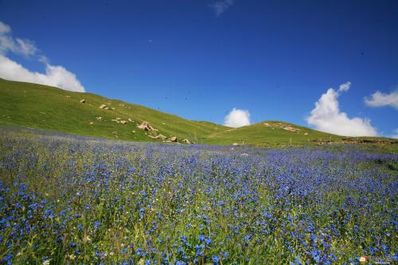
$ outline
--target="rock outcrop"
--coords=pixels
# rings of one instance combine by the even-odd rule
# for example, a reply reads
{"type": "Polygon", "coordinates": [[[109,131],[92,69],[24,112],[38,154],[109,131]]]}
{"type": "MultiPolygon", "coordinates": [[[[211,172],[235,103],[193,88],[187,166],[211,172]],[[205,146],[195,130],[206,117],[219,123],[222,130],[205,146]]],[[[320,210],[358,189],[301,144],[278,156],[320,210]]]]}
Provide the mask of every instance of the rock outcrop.
{"type": "Polygon", "coordinates": [[[103,104],[98,107],[101,109],[109,110],[110,108],[105,104],[103,104]]]}
{"type": "Polygon", "coordinates": [[[150,122],[144,121],[139,125],[136,127],[145,131],[157,131],[157,129],[156,129],[149,124],[149,123],[150,122]]]}

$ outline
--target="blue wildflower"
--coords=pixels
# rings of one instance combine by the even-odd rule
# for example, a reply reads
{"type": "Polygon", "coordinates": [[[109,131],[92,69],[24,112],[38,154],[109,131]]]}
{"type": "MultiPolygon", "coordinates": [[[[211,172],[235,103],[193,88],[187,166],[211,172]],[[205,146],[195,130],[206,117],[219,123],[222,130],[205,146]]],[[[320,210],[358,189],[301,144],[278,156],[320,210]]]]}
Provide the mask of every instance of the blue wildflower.
{"type": "Polygon", "coordinates": [[[220,258],[218,256],[214,255],[212,257],[212,261],[214,265],[215,265],[219,264],[220,260],[220,258]]]}

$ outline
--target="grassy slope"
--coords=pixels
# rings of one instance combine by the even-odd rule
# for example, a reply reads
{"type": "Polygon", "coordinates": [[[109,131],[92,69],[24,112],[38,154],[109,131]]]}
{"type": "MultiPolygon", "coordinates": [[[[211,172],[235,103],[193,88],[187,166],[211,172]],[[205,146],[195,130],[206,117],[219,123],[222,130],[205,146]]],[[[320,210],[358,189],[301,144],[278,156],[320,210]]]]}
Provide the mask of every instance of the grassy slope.
{"type": "Polygon", "coordinates": [[[235,142],[239,144],[249,144],[263,146],[272,146],[303,145],[311,144],[317,141],[340,141],[342,137],[337,136],[321,132],[287,123],[275,121],[268,121],[266,122],[262,122],[249,126],[217,132],[209,135],[209,143],[228,143],[235,142]],[[290,127],[298,131],[292,131],[285,129],[290,127]]]}
{"type": "Polygon", "coordinates": [[[200,144],[208,134],[227,129],[225,127],[206,122],[195,122],[172,115],[153,110],[142,106],[127,103],[117,100],[113,100],[89,93],[76,93],[41,85],[10,81],[0,79],[0,124],[7,125],[17,125],[35,128],[48,129],[77,134],[140,141],[153,140],[147,136],[144,131],[135,127],[143,121],[147,121],[161,133],[166,136],[176,136],[181,139],[186,138],[200,144]],[[116,118],[125,120],[129,118],[135,122],[122,125],[111,120],[116,118]],[[98,108],[101,104],[105,104],[116,109],[113,110],[105,110],[98,108]],[[80,99],[85,99],[87,103],[81,104],[80,99]],[[101,121],[97,121],[96,117],[102,117],[101,121]],[[95,122],[91,126],[90,122],[95,122]]]}
{"type": "Polygon", "coordinates": [[[149,138],[144,131],[136,127],[143,121],[147,121],[162,134],[169,137],[177,136],[180,140],[186,138],[195,143],[222,144],[240,143],[264,146],[306,145],[321,141],[342,141],[343,137],[337,136],[282,122],[263,122],[249,126],[234,129],[208,122],[191,121],[169,114],[161,112],[142,106],[106,98],[93,94],[71,92],[52,87],[35,84],[11,81],[0,79],[0,125],[20,126],[52,130],[89,136],[94,136],[117,139],[139,141],[160,141],[149,138]],[[124,120],[134,120],[124,125],[111,120],[117,118],[124,120]],[[106,110],[98,108],[103,103],[115,109],[106,110]],[[287,126],[298,128],[295,132],[283,129],[287,126]],[[80,103],[81,98],[86,100],[85,104],[80,103]],[[96,117],[103,117],[100,122],[96,117]]]}

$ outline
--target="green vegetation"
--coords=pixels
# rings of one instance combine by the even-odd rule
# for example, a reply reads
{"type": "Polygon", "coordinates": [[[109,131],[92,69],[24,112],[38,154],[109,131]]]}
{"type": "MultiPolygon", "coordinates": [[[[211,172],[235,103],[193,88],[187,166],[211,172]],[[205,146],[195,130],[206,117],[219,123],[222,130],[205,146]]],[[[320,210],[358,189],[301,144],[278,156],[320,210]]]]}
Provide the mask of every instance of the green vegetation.
{"type": "Polygon", "coordinates": [[[142,106],[128,103],[118,100],[114,100],[89,93],[80,93],[67,91],[52,87],[42,85],[4,80],[0,78],[0,126],[18,126],[50,130],[88,136],[92,136],[133,141],[145,141],[162,142],[160,138],[156,139],[152,138],[161,135],[169,138],[175,135],[180,143],[185,138],[191,143],[224,145],[239,144],[246,144],[258,146],[296,146],[333,143],[370,143],[374,145],[380,145],[387,146],[391,149],[397,149],[397,141],[380,138],[347,138],[325,133],[283,122],[272,121],[260,123],[235,129],[208,122],[186,120],[177,116],[161,112],[142,106]],[[146,131],[136,127],[146,120],[156,131],[146,131]]]}
{"type": "Polygon", "coordinates": [[[159,141],[146,136],[144,131],[136,127],[143,121],[147,121],[162,134],[166,136],[176,136],[180,139],[187,138],[194,142],[201,143],[208,134],[227,129],[225,127],[206,122],[197,122],[188,120],[172,115],[153,110],[140,105],[130,104],[117,100],[113,100],[89,93],[80,93],[67,91],[47,86],[35,84],[2,80],[0,78],[0,124],[7,125],[16,125],[34,128],[46,129],[89,136],[96,136],[108,138],[138,141],[159,141]],[[112,121],[118,118],[127,121],[127,125],[112,121]],[[99,109],[104,103],[109,109],[99,109]],[[80,103],[83,98],[86,103],[80,103]]]}
{"type": "Polygon", "coordinates": [[[385,263],[398,264],[398,239],[397,235],[398,191],[397,187],[398,154],[385,154],[371,153],[349,146],[333,151],[316,148],[301,147],[278,149],[266,148],[193,145],[171,145],[107,140],[26,129],[4,129],[0,135],[0,264],[53,264],[188,265],[323,264],[359,264],[359,257],[366,256],[371,260],[365,264],[385,263]]]}

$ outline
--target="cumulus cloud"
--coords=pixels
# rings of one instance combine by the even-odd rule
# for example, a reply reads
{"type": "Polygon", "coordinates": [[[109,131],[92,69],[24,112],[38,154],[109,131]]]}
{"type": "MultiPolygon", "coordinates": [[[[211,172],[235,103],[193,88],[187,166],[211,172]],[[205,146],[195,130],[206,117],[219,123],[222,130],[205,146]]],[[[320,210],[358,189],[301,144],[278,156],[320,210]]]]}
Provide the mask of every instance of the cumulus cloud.
{"type": "Polygon", "coordinates": [[[371,95],[370,98],[365,98],[365,103],[367,106],[374,107],[380,107],[389,106],[398,109],[398,91],[396,91],[389,93],[385,93],[378,91],[377,91],[371,95]]]}
{"type": "Polygon", "coordinates": [[[215,12],[216,16],[220,16],[229,8],[234,4],[235,0],[219,0],[221,1],[217,1],[211,4],[210,6],[213,10],[215,12]]]}
{"type": "Polygon", "coordinates": [[[19,81],[35,83],[52,86],[58,87],[67,90],[78,92],[84,92],[84,88],[77,79],[75,75],[67,70],[61,66],[55,66],[46,64],[45,69],[45,73],[32,72],[25,68],[21,65],[0,54],[0,77],[5,79],[19,81]]]}
{"type": "Polygon", "coordinates": [[[236,108],[234,108],[225,116],[224,121],[224,125],[226,126],[235,128],[244,126],[249,125],[250,125],[250,115],[249,111],[236,108]]]}
{"type": "Polygon", "coordinates": [[[377,136],[378,134],[376,129],[371,124],[370,120],[357,117],[350,118],[346,113],[340,110],[338,99],[341,93],[349,90],[352,83],[348,82],[339,86],[338,90],[330,88],[325,92],[315,104],[315,108],[312,110],[310,115],[307,119],[307,123],[316,129],[322,131],[339,135],[348,136],[377,136]]]}
{"type": "Polygon", "coordinates": [[[35,83],[58,87],[67,90],[78,92],[85,92],[85,89],[76,77],[76,75],[66,69],[62,66],[49,64],[48,59],[43,55],[38,55],[38,50],[33,42],[25,39],[15,38],[11,35],[11,28],[6,24],[0,21],[0,77],[5,79],[35,83]],[[7,53],[12,53],[25,56],[26,57],[33,57],[43,64],[45,68],[44,73],[34,72],[27,69],[15,61],[7,57],[7,53]]]}

